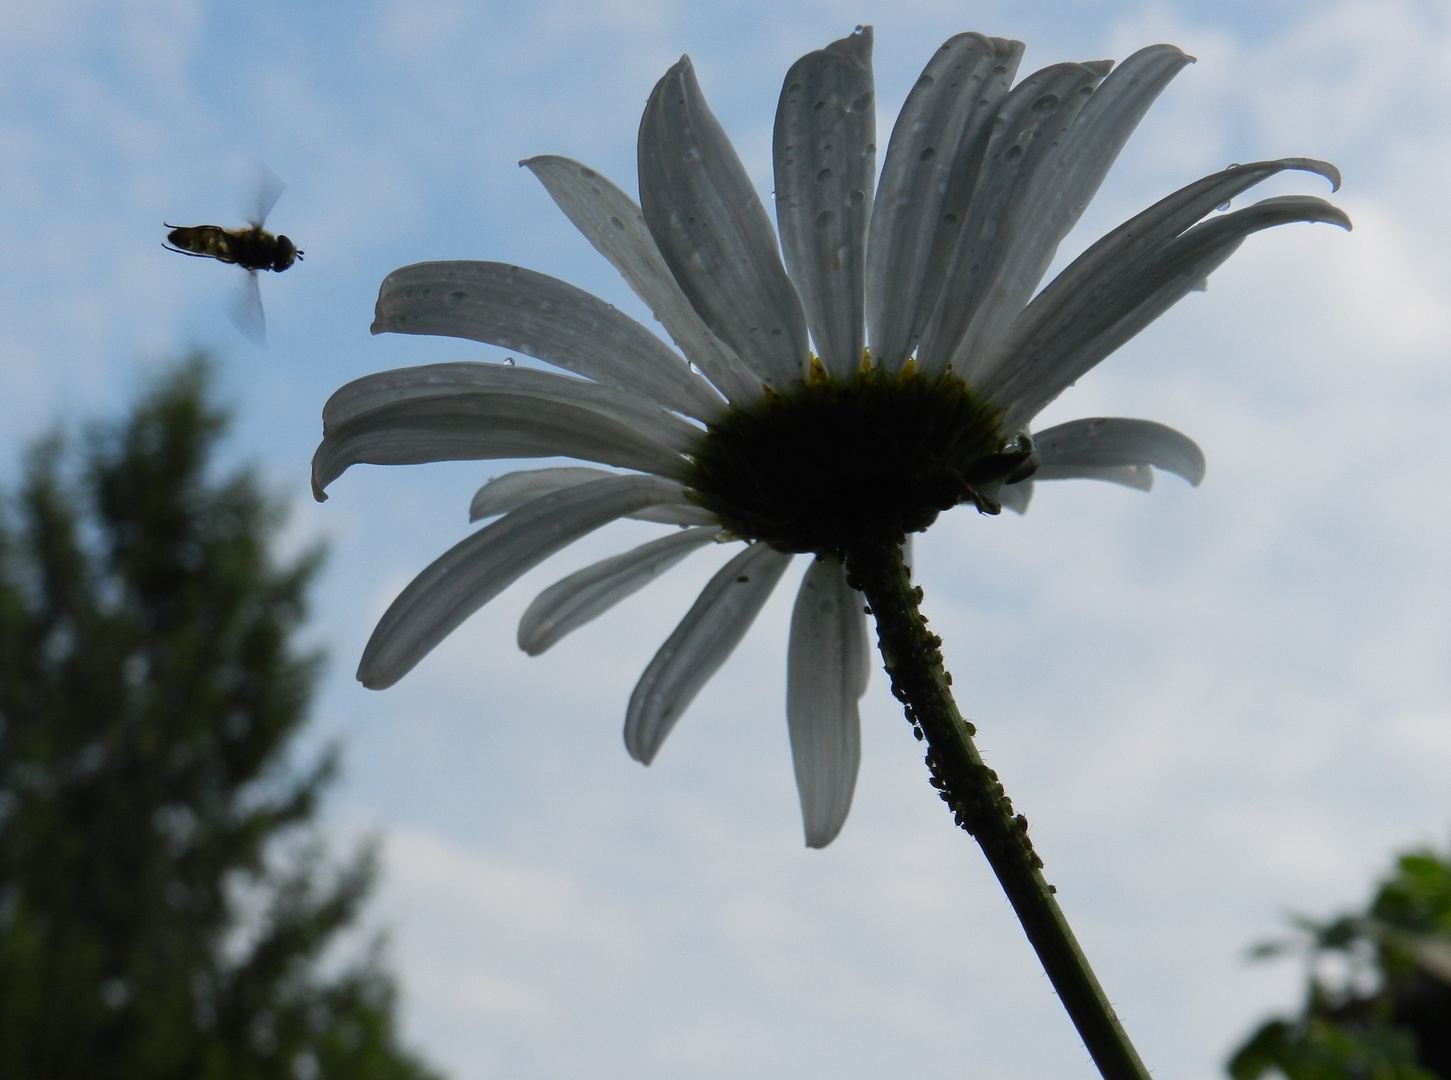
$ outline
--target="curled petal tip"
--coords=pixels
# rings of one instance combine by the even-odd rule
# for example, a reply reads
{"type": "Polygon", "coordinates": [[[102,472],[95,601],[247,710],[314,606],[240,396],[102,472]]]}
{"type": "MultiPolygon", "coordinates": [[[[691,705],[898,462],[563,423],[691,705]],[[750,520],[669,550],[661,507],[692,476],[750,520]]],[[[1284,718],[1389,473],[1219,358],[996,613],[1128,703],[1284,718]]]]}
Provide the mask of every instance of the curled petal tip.
{"type": "Polygon", "coordinates": [[[1303,158],[1299,159],[1288,159],[1295,163],[1290,167],[1322,175],[1331,185],[1332,192],[1338,191],[1342,182],[1342,176],[1338,168],[1331,163],[1318,159],[1303,158]]]}
{"type": "Polygon", "coordinates": [[[634,746],[627,733],[625,740],[625,744],[627,752],[632,759],[647,767],[651,764],[654,755],[645,755],[640,747],[634,746]]]}
{"type": "Polygon", "coordinates": [[[384,679],[374,671],[367,667],[360,665],[356,675],[357,680],[366,688],[372,690],[383,690],[392,686],[398,680],[394,679],[384,679]]]}
{"type": "Polygon", "coordinates": [[[805,845],[808,849],[819,850],[824,849],[832,843],[840,832],[840,824],[834,829],[830,830],[829,835],[825,834],[814,835],[808,834],[805,839],[805,845]]]}
{"type": "Polygon", "coordinates": [[[312,491],[315,501],[320,503],[327,501],[328,496],[323,488],[314,480],[312,483],[312,491]]]}

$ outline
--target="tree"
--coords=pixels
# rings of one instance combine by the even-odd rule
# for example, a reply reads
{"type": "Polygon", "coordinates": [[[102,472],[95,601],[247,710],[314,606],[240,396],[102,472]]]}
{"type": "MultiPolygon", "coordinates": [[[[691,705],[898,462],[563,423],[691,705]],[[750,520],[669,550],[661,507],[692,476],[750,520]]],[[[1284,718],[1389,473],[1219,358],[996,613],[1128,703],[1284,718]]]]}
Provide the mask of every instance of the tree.
{"type": "Polygon", "coordinates": [[[1424,850],[1402,855],[1364,914],[1348,915],[1323,923],[1297,919],[1305,937],[1298,943],[1277,942],[1257,947],[1255,954],[1269,957],[1297,944],[1311,959],[1306,1002],[1300,1017],[1268,1021],[1244,1043],[1229,1061],[1228,1070],[1234,1080],[1256,1080],[1272,1068],[1295,1080],[1451,1080],[1451,858],[1424,850]],[[1344,976],[1334,984],[1321,977],[1317,961],[1327,956],[1341,957],[1344,976]]]}
{"type": "Polygon", "coordinates": [[[0,1075],[10,1080],[261,1080],[426,1080],[434,1075],[397,1045],[393,985],[373,950],[339,968],[328,949],[357,916],[374,874],[371,853],[330,866],[310,825],[336,763],[330,754],[303,771],[290,764],[289,747],[304,723],[320,660],[294,643],[320,551],[284,563],[271,550],[283,515],[249,470],[214,480],[212,460],[227,418],[211,401],[209,368],[197,358],[160,380],[125,421],[93,431],[81,447],[56,436],[36,447],[0,526],[0,1075]]]}

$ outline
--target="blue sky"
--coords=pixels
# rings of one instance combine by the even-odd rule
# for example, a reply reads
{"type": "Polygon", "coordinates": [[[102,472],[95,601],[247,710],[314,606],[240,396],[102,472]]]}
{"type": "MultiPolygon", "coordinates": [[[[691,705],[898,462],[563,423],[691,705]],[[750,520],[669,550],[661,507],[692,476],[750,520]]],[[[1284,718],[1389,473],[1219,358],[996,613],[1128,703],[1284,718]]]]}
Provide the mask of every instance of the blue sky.
{"type": "MultiPolygon", "coordinates": [[[[878,674],[865,699],[863,771],[851,820],[825,852],[802,849],[782,709],[787,586],[646,771],[625,756],[618,731],[632,682],[714,567],[706,554],[535,661],[513,649],[513,623],[538,589],[649,528],[613,526],[511,588],[391,691],[364,692],[350,676],[373,621],[410,576],[466,533],[468,497],[495,470],[485,463],[350,471],[318,507],[306,488],[323,400],[347,379],[400,364],[500,357],[482,345],[368,334],[378,282],[396,266],[437,257],[510,260],[567,279],[649,319],[516,160],[541,152],[576,156],[633,190],[634,129],[650,86],[683,51],[762,191],[769,191],[768,135],[781,76],[793,58],[874,22],[880,140],[933,47],[968,28],[1028,41],[1025,66],[1111,56],[1167,40],[1198,56],[1143,124],[1059,260],[1169,190],[1232,161],[1305,154],[1337,162],[1355,232],[1299,225],[1254,237],[1210,282],[1063,397],[1042,421],[1101,414],[1151,417],[1187,431],[1206,449],[1210,473],[1198,491],[1166,476],[1150,496],[1101,484],[1043,485],[1028,515],[989,520],[958,509],[919,543],[919,579],[983,751],[1027,816],[1065,908],[1149,1065],[1165,1077],[1209,1078],[1255,1019],[1296,1002],[1296,970],[1246,965],[1244,946],[1279,929],[1284,911],[1326,912],[1360,902],[1394,848],[1446,841],[1451,818],[1450,578],[1448,216],[1440,182],[1451,167],[1451,28],[1447,5],[1395,0],[1293,3],[612,2],[59,2],[0,6],[0,223],[10,256],[0,264],[0,312],[7,343],[0,421],[6,461],[52,424],[118,410],[150,372],[195,346],[214,350],[239,420],[229,454],[258,464],[295,507],[287,542],[332,544],[311,633],[332,652],[315,735],[343,739],[348,773],[329,809],[340,841],[381,830],[388,872],[372,916],[391,929],[410,1038],[454,1077],[864,1077],[949,1070],[986,1078],[1091,1077],[1093,1072],[977,850],[941,813],[911,737],[878,674]],[[163,251],[161,222],[236,224],[256,158],[289,182],[269,224],[306,249],[305,263],[263,282],[271,344],[252,349],[222,316],[234,271],[163,251]]],[[[1313,176],[1266,189],[1324,194],[1313,176]]]]}

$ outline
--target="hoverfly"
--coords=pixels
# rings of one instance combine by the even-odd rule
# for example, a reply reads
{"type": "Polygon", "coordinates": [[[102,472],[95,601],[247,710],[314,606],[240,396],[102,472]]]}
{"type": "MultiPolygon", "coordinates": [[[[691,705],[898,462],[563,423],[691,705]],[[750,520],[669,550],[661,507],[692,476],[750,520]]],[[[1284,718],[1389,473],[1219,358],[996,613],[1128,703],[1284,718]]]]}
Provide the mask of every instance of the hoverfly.
{"type": "Polygon", "coordinates": [[[185,255],[210,258],[236,265],[248,273],[239,294],[230,307],[229,316],[242,334],[259,346],[265,342],[265,318],[262,307],[257,275],[258,270],[285,271],[304,255],[287,236],[268,232],[262,226],[285,186],[279,178],[263,167],[247,229],[230,230],[214,225],[176,227],[163,223],[169,231],[164,247],[185,255]]]}

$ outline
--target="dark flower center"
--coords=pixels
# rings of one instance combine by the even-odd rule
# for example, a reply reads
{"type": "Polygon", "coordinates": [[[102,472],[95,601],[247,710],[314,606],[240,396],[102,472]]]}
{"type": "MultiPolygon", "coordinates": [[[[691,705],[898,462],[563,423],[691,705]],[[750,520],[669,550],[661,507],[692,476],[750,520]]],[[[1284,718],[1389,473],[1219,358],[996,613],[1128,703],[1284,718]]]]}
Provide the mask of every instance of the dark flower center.
{"type": "Polygon", "coordinates": [[[786,551],[841,554],[863,544],[900,543],[907,533],[926,529],[942,510],[971,501],[984,513],[1000,513],[997,493],[1004,482],[1031,474],[1032,443],[1026,436],[1003,437],[1000,411],[951,374],[934,380],[870,373],[848,385],[820,377],[748,408],[734,408],[704,436],[694,456],[695,474],[690,484],[702,505],[717,515],[732,532],[786,551]]]}

